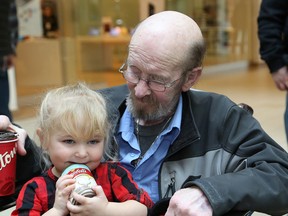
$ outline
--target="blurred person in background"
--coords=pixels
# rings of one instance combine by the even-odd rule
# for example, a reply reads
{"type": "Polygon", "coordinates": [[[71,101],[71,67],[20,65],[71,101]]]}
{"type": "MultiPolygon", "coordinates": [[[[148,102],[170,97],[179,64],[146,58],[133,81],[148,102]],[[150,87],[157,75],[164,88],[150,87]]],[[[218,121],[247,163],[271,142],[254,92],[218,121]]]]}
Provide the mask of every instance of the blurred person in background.
{"type": "MultiPolygon", "coordinates": [[[[258,20],[258,35],[260,43],[260,53],[261,57],[266,63],[270,71],[272,77],[278,89],[282,91],[288,91],[288,67],[287,69],[288,61],[288,0],[262,0],[259,13],[258,20]]],[[[288,94],[286,94],[286,110],[284,116],[284,118],[286,137],[288,141],[288,94]]]]}
{"type": "Polygon", "coordinates": [[[12,115],[9,109],[9,88],[8,73],[8,69],[13,66],[13,61],[16,54],[16,48],[18,37],[18,23],[16,5],[14,0],[1,0],[0,9],[0,30],[1,28],[0,35],[0,114],[7,115],[12,121],[12,115]]]}
{"type": "Polygon", "coordinates": [[[42,5],[42,18],[43,32],[43,36],[47,38],[56,38],[58,35],[58,21],[54,10],[53,3],[48,1],[49,2],[44,2],[42,5]]]}

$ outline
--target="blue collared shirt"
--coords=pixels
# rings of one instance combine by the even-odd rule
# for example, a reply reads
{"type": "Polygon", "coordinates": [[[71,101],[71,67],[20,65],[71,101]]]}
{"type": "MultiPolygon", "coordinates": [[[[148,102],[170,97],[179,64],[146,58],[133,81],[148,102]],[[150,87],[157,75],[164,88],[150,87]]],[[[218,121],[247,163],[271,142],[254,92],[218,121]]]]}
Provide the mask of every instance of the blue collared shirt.
{"type": "Polygon", "coordinates": [[[137,183],[139,187],[145,189],[148,193],[153,201],[155,202],[159,200],[158,177],[159,170],[162,163],[167,153],[170,146],[178,136],[180,132],[181,121],[182,115],[182,96],[181,96],[175,113],[168,126],[163,130],[158,138],[145,154],[143,158],[135,168],[131,163],[132,161],[140,157],[141,151],[137,139],[136,135],[134,133],[134,120],[130,112],[126,109],[120,121],[119,130],[116,135],[116,139],[120,150],[119,155],[119,159],[122,165],[132,173],[134,179],[137,183]]]}

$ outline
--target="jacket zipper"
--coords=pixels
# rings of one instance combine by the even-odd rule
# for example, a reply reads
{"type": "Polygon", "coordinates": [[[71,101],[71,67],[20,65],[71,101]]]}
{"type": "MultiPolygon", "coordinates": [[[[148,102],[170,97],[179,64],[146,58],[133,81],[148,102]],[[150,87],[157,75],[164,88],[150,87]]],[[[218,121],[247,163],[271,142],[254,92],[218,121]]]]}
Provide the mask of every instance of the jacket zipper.
{"type": "Polygon", "coordinates": [[[170,193],[171,195],[172,196],[175,192],[175,173],[177,172],[173,171],[169,173],[170,175],[170,183],[168,185],[166,192],[164,196],[164,198],[168,198],[170,193]]]}

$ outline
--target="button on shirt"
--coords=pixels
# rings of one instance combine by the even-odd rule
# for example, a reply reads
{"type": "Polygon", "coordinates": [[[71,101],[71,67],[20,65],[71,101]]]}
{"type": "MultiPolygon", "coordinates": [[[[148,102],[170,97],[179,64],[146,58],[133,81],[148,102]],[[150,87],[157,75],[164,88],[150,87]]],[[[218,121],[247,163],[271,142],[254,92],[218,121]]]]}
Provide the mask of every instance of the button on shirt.
{"type": "Polygon", "coordinates": [[[139,187],[145,189],[148,193],[153,201],[156,202],[159,200],[158,175],[160,167],[167,153],[170,146],[178,136],[180,132],[181,121],[182,115],[182,96],[181,96],[176,110],[174,115],[171,121],[167,127],[162,131],[158,138],[145,154],[143,158],[136,167],[132,165],[132,161],[139,158],[141,154],[141,151],[138,143],[137,138],[134,132],[135,121],[130,112],[126,109],[120,121],[119,130],[116,135],[116,139],[119,146],[119,159],[122,165],[132,173],[134,179],[137,183],[139,187]]]}

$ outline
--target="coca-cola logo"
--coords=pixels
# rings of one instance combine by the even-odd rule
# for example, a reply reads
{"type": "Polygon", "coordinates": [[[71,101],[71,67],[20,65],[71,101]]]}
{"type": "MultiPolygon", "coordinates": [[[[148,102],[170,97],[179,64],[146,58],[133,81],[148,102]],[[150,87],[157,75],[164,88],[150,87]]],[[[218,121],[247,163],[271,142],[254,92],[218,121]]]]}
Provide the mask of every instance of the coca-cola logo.
{"type": "Polygon", "coordinates": [[[82,168],[77,168],[73,170],[68,173],[69,174],[73,174],[75,176],[80,175],[78,174],[88,173],[88,171],[86,169],[82,168]]]}
{"type": "Polygon", "coordinates": [[[13,158],[16,157],[16,147],[15,147],[10,151],[11,152],[7,151],[2,154],[0,154],[0,172],[3,169],[12,162],[13,158]]]}

